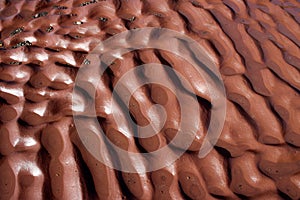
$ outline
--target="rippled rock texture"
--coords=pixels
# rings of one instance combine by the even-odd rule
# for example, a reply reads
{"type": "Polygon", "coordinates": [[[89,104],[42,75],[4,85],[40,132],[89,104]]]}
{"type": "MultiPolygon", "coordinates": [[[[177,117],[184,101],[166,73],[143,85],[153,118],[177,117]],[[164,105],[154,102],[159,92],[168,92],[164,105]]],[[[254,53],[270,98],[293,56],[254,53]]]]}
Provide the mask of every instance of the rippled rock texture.
{"type": "MultiPolygon", "coordinates": [[[[295,0],[274,0],[270,1],[254,0],[138,0],[46,1],[25,0],[4,1],[0,2],[0,144],[0,199],[194,199],[300,199],[300,100],[299,96],[300,82],[300,2],[295,0]],[[162,27],[182,32],[195,40],[208,52],[211,59],[220,71],[227,92],[227,109],[225,125],[215,148],[204,158],[200,159],[197,155],[210,113],[210,98],[202,84],[201,78],[194,73],[192,67],[180,58],[167,52],[149,49],[132,52],[115,61],[101,79],[96,104],[98,119],[109,139],[125,150],[140,152],[151,152],[167,144],[174,136],[174,129],[180,117],[175,96],[164,87],[157,85],[147,85],[135,92],[129,107],[130,111],[137,124],[142,125],[149,123],[150,118],[148,110],[154,103],[164,104],[165,108],[172,111],[168,121],[161,132],[151,138],[137,139],[122,133],[122,127],[118,127],[110,112],[110,99],[113,87],[122,76],[127,71],[142,63],[159,63],[168,64],[188,78],[197,95],[202,114],[201,129],[199,134],[185,154],[170,166],[147,174],[125,173],[109,168],[94,158],[84,147],[74,127],[71,99],[75,78],[79,68],[87,55],[99,42],[125,30],[144,27],[162,27]]],[[[140,77],[137,76],[133,83],[138,82],[140,77]]],[[[77,115],[86,115],[84,110],[77,115]]],[[[99,137],[91,134],[90,137],[99,137]]]]}

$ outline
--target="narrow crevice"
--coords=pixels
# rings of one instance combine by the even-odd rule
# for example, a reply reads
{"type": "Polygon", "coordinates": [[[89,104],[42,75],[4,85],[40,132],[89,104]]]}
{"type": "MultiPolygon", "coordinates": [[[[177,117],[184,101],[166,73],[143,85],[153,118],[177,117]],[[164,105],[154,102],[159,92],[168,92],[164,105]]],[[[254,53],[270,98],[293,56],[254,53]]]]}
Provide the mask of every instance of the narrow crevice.
{"type": "Polygon", "coordinates": [[[220,61],[220,59],[221,57],[223,61],[225,59],[221,54],[220,52],[215,45],[211,39],[207,39],[206,41],[205,39],[206,42],[210,47],[216,54],[219,61],[220,61]]]}
{"type": "Polygon", "coordinates": [[[249,115],[238,103],[234,102],[232,102],[235,106],[239,112],[241,116],[243,116],[246,122],[249,123],[255,138],[256,138],[257,141],[258,139],[258,126],[257,124],[249,115]]]}
{"type": "Polygon", "coordinates": [[[178,182],[178,187],[179,185],[180,192],[183,198],[183,199],[187,200],[191,200],[193,199],[189,197],[184,191],[182,187],[180,182],[178,182]]]}
{"type": "Polygon", "coordinates": [[[227,184],[229,185],[230,184],[232,179],[231,168],[230,160],[231,156],[230,152],[224,148],[216,146],[214,147],[217,152],[224,158],[224,162],[223,164],[225,171],[226,169],[226,175],[227,173],[228,180],[227,184]]]}
{"type": "Polygon", "coordinates": [[[274,76],[284,83],[285,84],[287,85],[294,90],[299,93],[300,91],[300,89],[297,88],[290,83],[289,84],[288,80],[286,80],[283,78],[272,69],[273,68],[268,67],[268,68],[274,76]]]}
{"type": "Polygon", "coordinates": [[[208,11],[210,15],[214,20],[219,27],[222,32],[231,43],[233,48],[234,49],[236,54],[238,54],[241,59],[242,64],[247,68],[246,63],[246,58],[240,53],[238,48],[236,46],[236,42],[231,38],[230,34],[223,30],[223,28],[222,24],[219,20],[215,15],[213,10],[208,10],[208,11]]]}
{"type": "Polygon", "coordinates": [[[185,28],[187,31],[188,32],[193,32],[194,33],[191,28],[190,26],[191,26],[187,17],[182,13],[178,10],[177,12],[180,18],[183,20],[185,28]]]}
{"type": "Polygon", "coordinates": [[[233,8],[232,8],[227,4],[224,2],[223,1],[223,5],[229,9],[232,17],[232,20],[234,20],[238,14],[238,13],[235,12],[233,8]]]}
{"type": "Polygon", "coordinates": [[[73,143],[73,151],[75,162],[76,162],[78,167],[80,180],[82,188],[83,199],[93,199],[98,196],[97,195],[95,185],[93,179],[93,177],[88,167],[84,161],[81,154],[79,149],[73,143]]]}
{"type": "Polygon", "coordinates": [[[44,47],[44,49],[50,52],[55,52],[53,53],[61,52],[59,50],[50,48],[48,47],[44,47]]]}
{"type": "Polygon", "coordinates": [[[117,171],[116,172],[118,181],[119,181],[120,188],[122,192],[124,199],[135,199],[133,195],[130,191],[125,183],[124,179],[122,175],[122,173],[123,173],[125,172],[117,171]]]}
{"type": "Polygon", "coordinates": [[[51,182],[51,178],[49,172],[49,168],[51,157],[50,155],[45,148],[41,145],[41,147],[38,153],[37,158],[37,164],[43,173],[44,177],[43,188],[43,198],[46,199],[52,199],[54,198],[52,193],[51,182]]]}
{"type": "Polygon", "coordinates": [[[279,190],[278,189],[278,193],[281,198],[285,200],[292,200],[292,198],[291,198],[286,194],[279,190]]]}
{"type": "Polygon", "coordinates": [[[71,67],[76,67],[67,63],[65,63],[55,62],[55,65],[62,67],[70,68],[71,67]]]}
{"type": "Polygon", "coordinates": [[[110,67],[107,67],[104,72],[101,78],[100,76],[99,79],[104,78],[104,76],[107,76],[108,78],[108,85],[107,85],[111,92],[112,94],[114,91],[113,82],[114,78],[114,74],[110,67]]]}

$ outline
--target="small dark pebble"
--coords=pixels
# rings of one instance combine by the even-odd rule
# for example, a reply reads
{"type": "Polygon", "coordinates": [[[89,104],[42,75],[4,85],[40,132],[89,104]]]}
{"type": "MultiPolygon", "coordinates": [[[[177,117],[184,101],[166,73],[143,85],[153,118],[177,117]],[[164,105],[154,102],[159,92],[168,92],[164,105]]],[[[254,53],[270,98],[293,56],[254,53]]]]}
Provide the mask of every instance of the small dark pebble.
{"type": "Polygon", "coordinates": [[[65,6],[60,6],[57,5],[53,6],[53,7],[59,10],[64,10],[69,8],[65,6]]]}
{"type": "Polygon", "coordinates": [[[80,21],[76,21],[72,23],[75,25],[79,25],[84,23],[80,21]]]}
{"type": "Polygon", "coordinates": [[[85,58],[84,63],[85,65],[89,65],[91,63],[90,60],[86,59],[85,58]]]}
{"type": "Polygon", "coordinates": [[[134,16],[128,19],[131,23],[132,22],[137,18],[134,16]]]}
{"type": "Polygon", "coordinates": [[[21,63],[22,62],[13,61],[8,64],[13,65],[20,65],[21,63]]]}
{"type": "Polygon", "coordinates": [[[50,26],[45,30],[48,32],[50,32],[54,30],[55,29],[51,26],[50,26]]]}
{"type": "Polygon", "coordinates": [[[91,0],[93,1],[89,1],[79,4],[79,7],[81,7],[89,5],[97,2],[96,0],[91,0]]]}
{"type": "Polygon", "coordinates": [[[109,21],[108,20],[108,19],[104,17],[100,17],[99,20],[103,22],[109,21]]]}
{"type": "Polygon", "coordinates": [[[42,13],[38,13],[33,16],[33,18],[37,18],[45,16],[49,13],[47,12],[40,12],[42,13]]]}
{"type": "Polygon", "coordinates": [[[10,33],[10,36],[12,36],[22,32],[24,29],[24,27],[20,27],[16,29],[10,33]]]}
{"type": "Polygon", "coordinates": [[[28,41],[24,41],[22,42],[21,42],[11,48],[15,49],[22,46],[29,46],[33,44],[28,41]]]}

